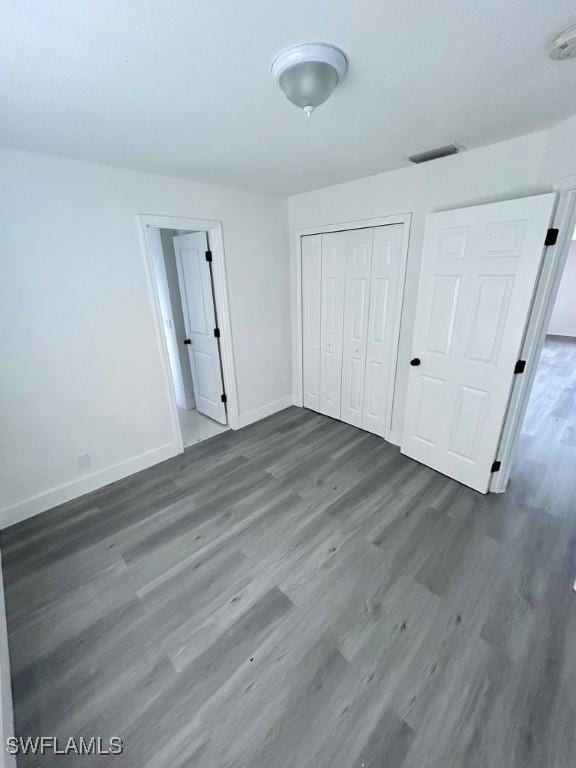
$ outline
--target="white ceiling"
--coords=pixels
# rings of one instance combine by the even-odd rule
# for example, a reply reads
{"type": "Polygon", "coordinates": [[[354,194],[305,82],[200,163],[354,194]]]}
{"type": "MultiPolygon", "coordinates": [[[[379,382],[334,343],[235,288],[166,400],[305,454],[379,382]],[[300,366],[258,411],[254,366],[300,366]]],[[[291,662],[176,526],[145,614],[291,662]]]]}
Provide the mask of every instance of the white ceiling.
{"type": "Polygon", "coordinates": [[[290,0],[4,0],[0,38],[0,144],[108,163],[124,167],[283,194],[307,190],[399,167],[408,155],[454,141],[471,148],[547,127],[576,112],[576,61],[551,62],[545,52],[550,39],[576,20],[574,0],[290,0]],[[269,66],[275,52],[297,41],[329,41],[343,48],[349,57],[351,71],[329,101],[309,120],[286,100],[270,77],[269,66]]]}

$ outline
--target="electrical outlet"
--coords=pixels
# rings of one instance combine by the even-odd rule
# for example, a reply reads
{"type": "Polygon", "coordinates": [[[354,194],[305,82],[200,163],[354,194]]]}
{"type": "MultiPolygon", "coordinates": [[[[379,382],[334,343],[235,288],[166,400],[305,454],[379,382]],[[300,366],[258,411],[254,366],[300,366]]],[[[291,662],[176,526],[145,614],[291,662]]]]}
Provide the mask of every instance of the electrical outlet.
{"type": "Polygon", "coordinates": [[[89,467],[91,463],[91,458],[89,453],[83,453],[78,456],[77,463],[79,468],[82,469],[89,467]]]}

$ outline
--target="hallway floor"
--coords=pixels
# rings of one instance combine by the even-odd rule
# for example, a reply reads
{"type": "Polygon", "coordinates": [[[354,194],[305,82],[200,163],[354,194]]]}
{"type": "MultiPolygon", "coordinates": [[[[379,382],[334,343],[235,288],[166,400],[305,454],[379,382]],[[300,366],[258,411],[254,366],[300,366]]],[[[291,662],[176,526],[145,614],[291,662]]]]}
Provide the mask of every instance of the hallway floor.
{"type": "MultiPolygon", "coordinates": [[[[576,344],[549,342],[545,350],[508,493],[483,496],[401,455],[398,449],[375,436],[307,410],[291,408],[241,430],[221,434],[164,463],[1,532],[17,735],[93,735],[123,738],[125,755],[95,762],[127,768],[571,768],[576,765],[576,596],[572,589],[576,568],[576,344]]],[[[49,758],[20,758],[20,768],[53,764],[49,758]]],[[[63,762],[81,768],[87,759],[70,755],[63,762]]]]}
{"type": "Polygon", "coordinates": [[[209,438],[227,431],[230,427],[221,424],[200,413],[195,409],[186,410],[178,407],[178,417],[183,436],[184,446],[188,447],[209,438]]]}
{"type": "MultiPolygon", "coordinates": [[[[544,504],[548,511],[556,511],[555,501],[568,498],[574,505],[574,514],[576,518],[576,496],[566,496],[569,488],[575,491],[573,481],[576,474],[576,341],[547,338],[542,354],[524,421],[510,486],[524,497],[529,493],[535,505],[544,504]],[[528,486],[523,492],[517,487],[520,476],[528,486]]],[[[565,510],[561,502],[560,509],[565,510]]]]}

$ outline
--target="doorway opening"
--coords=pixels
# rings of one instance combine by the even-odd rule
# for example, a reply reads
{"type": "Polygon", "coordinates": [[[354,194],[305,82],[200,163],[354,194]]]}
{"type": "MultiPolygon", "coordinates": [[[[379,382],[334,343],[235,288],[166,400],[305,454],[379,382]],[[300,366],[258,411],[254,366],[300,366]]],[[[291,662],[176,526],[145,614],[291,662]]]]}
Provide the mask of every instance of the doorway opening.
{"type": "Polygon", "coordinates": [[[546,246],[519,355],[520,370],[516,370],[512,387],[497,453],[498,471],[493,473],[489,490],[496,493],[504,493],[510,486],[522,498],[541,501],[545,507],[561,494],[566,498],[560,476],[575,450],[569,444],[569,431],[562,428],[570,426],[563,422],[570,412],[571,390],[576,388],[576,367],[569,383],[563,387],[563,398],[555,404],[553,391],[558,391],[562,383],[559,376],[553,383],[554,373],[570,366],[571,326],[566,324],[576,288],[574,272],[574,234],[576,227],[576,175],[558,179],[554,187],[557,196],[554,213],[546,239],[546,246]],[[547,486],[550,490],[549,498],[545,499],[547,486]],[[558,439],[554,447],[552,432],[558,439]],[[563,356],[564,366],[559,364],[563,356]],[[536,495],[535,487],[541,488],[536,495]]]}
{"type": "MultiPolygon", "coordinates": [[[[229,336],[229,321],[227,303],[219,294],[217,277],[214,273],[214,260],[222,255],[213,248],[210,230],[181,226],[182,222],[165,222],[166,217],[142,217],[144,226],[149,276],[152,284],[156,319],[159,332],[165,370],[169,383],[175,431],[182,450],[197,443],[228,430],[231,424],[223,348],[223,331],[229,336]]],[[[235,388],[232,380],[233,397],[235,388]]]]}
{"type": "Polygon", "coordinates": [[[566,258],[560,277],[556,296],[551,298],[552,309],[546,325],[546,333],[528,400],[527,408],[523,420],[511,474],[512,483],[516,486],[521,481],[531,498],[546,506],[558,505],[574,491],[574,479],[576,471],[576,230],[568,246],[566,258]]]}

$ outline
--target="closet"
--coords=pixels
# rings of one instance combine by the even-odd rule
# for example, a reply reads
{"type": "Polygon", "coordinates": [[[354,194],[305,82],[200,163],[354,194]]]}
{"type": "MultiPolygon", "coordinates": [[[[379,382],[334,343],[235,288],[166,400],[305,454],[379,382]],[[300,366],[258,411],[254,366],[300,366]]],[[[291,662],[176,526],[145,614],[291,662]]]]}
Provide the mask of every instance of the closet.
{"type": "Polygon", "coordinates": [[[303,406],[387,438],[391,424],[399,319],[402,296],[402,256],[403,224],[383,226],[302,236],[302,326],[303,406]]]}

